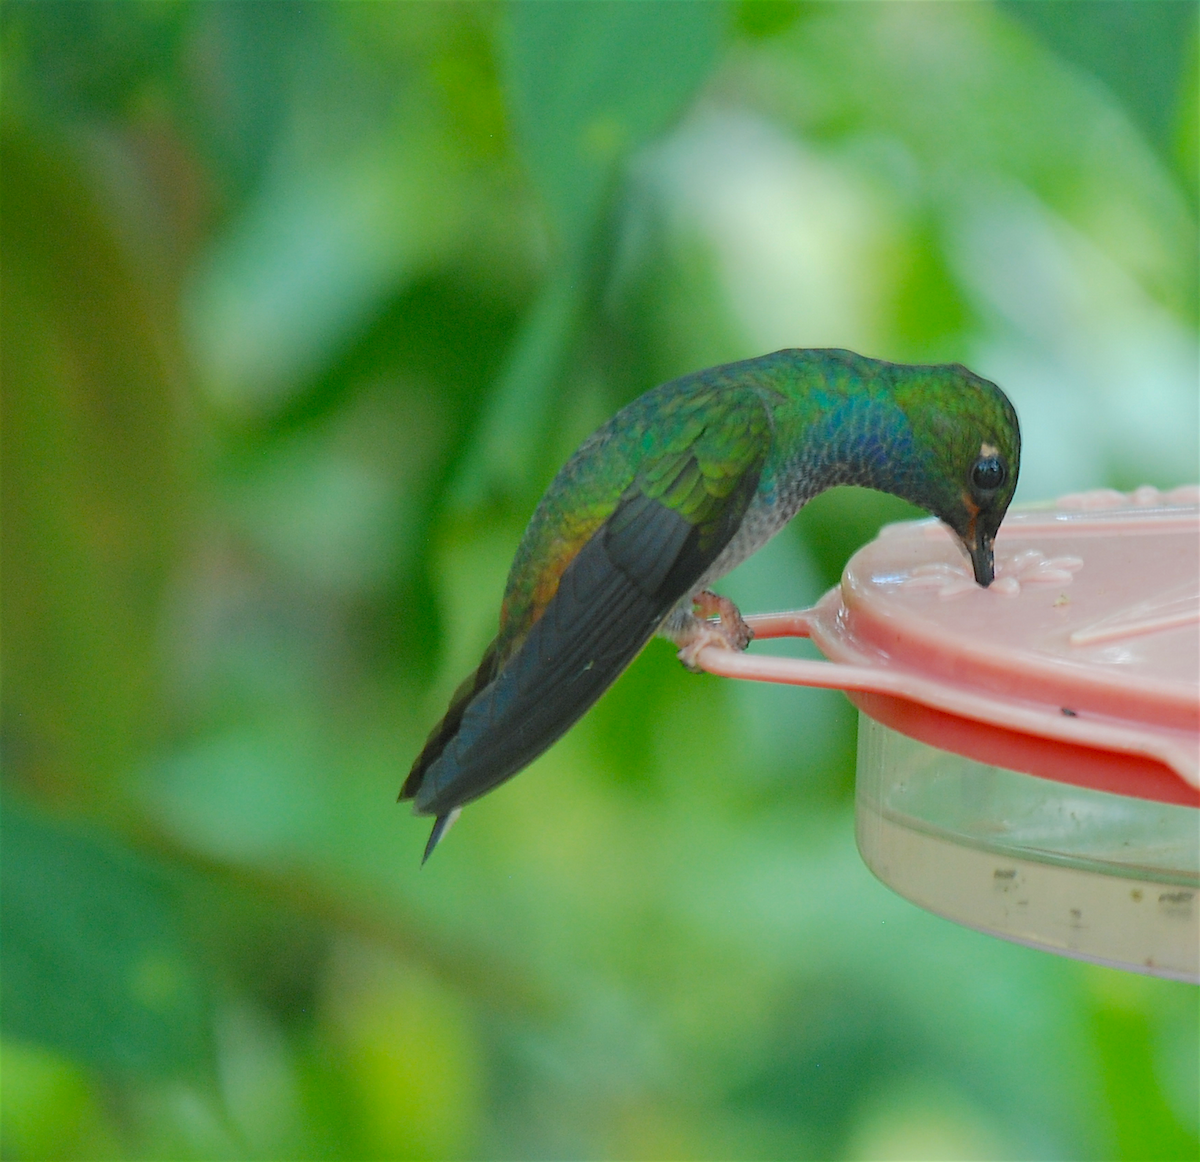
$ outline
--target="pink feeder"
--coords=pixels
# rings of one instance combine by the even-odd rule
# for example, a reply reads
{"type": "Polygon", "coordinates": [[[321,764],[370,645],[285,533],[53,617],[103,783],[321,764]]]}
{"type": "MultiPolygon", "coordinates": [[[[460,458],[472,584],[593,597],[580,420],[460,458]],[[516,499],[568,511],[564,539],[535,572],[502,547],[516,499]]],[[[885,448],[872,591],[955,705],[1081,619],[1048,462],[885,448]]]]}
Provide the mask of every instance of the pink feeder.
{"type": "Polygon", "coordinates": [[[1163,492],[1147,487],[1128,495],[1104,490],[1010,512],[996,541],[996,580],[987,591],[974,584],[968,563],[948,530],[934,519],[890,526],[851,559],[840,583],[809,610],[748,618],[758,638],[811,637],[829,663],[707,648],[697,660],[714,675],[843,689],[860,711],[856,833],[863,858],[881,880],[911,900],[960,923],[1040,948],[1157,975],[1200,981],[1200,487],[1163,492]]]}

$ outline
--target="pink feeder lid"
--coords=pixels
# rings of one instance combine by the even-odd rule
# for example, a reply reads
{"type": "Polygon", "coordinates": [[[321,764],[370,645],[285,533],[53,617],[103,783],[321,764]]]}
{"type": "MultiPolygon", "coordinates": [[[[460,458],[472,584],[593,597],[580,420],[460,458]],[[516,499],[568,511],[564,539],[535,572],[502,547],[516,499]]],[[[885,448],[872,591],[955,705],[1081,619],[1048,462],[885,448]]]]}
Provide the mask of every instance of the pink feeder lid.
{"type": "Polygon", "coordinates": [[[839,688],[866,714],[905,735],[982,762],[1064,782],[1164,802],[1200,806],[1200,486],[1163,493],[1147,486],[1128,495],[1103,489],[1009,512],[995,542],[996,579],[986,591],[975,583],[964,553],[947,527],[932,519],[889,526],[850,560],[839,585],[807,611],[747,618],[758,639],[809,635],[832,664],[707,647],[697,658],[705,670],[726,676],[839,688]]]}

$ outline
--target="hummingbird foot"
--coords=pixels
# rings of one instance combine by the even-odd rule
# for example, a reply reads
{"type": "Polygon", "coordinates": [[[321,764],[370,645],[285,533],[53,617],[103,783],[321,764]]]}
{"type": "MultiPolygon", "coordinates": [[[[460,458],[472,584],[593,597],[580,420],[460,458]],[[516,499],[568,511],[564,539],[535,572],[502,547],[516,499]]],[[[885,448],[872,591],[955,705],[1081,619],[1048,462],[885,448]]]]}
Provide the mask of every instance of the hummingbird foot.
{"type": "Polygon", "coordinates": [[[702,671],[696,660],[700,651],[708,646],[740,651],[745,650],[754,637],[754,632],[743,619],[736,605],[728,598],[707,590],[702,590],[691,598],[696,614],[686,614],[677,628],[673,626],[669,636],[680,648],[678,657],[685,667],[694,672],[702,671]]]}

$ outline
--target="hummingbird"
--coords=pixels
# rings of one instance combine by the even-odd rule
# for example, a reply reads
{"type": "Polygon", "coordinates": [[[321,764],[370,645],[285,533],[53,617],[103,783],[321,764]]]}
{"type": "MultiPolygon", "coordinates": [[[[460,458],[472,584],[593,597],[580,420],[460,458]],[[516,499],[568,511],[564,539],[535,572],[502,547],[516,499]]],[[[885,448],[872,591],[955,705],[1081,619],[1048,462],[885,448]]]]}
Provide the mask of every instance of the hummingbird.
{"type": "Polygon", "coordinates": [[[421,863],[428,858],[461,808],[522,770],[557,740],[586,712],[656,633],[672,641],[689,669],[706,645],[744,650],[754,635],[732,602],[709,587],[768,541],[813,497],[836,484],[857,484],[895,495],[930,511],[957,534],[979,585],[987,587],[994,578],[993,540],[1018,483],[1020,437],[1016,411],[1000,388],[959,365],[902,365],[835,349],[789,349],[699,371],[651,388],[589,436],[557,474],[535,509],[511,565],[499,618],[499,632],[430,734],[399,792],[417,814],[436,817],[421,863]]]}

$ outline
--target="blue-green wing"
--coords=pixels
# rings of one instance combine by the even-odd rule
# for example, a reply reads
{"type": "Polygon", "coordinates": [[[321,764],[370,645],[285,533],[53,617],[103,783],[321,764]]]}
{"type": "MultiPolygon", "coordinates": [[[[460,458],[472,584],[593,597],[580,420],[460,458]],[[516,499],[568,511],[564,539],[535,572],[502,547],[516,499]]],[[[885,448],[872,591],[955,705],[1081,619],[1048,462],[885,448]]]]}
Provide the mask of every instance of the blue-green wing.
{"type": "Polygon", "coordinates": [[[505,661],[493,650],[430,739],[406,782],[402,797],[413,796],[417,812],[442,816],[493,788],[532,761],[574,724],[633,659],[673,607],[692,590],[736,532],[753,497],[770,444],[770,415],[757,392],[711,389],[668,400],[656,413],[628,417],[617,448],[612,439],[599,444],[599,452],[629,459],[633,476],[610,510],[561,572],[554,594],[505,661]]]}

